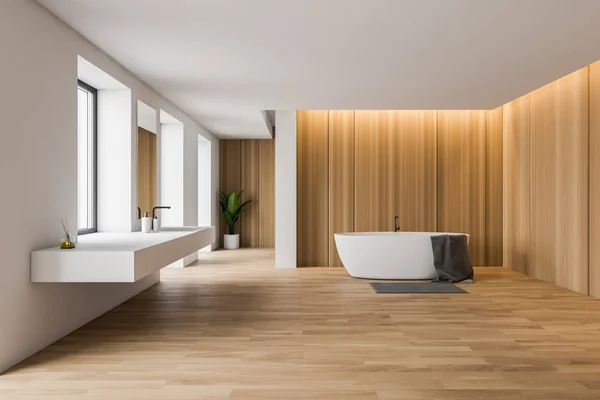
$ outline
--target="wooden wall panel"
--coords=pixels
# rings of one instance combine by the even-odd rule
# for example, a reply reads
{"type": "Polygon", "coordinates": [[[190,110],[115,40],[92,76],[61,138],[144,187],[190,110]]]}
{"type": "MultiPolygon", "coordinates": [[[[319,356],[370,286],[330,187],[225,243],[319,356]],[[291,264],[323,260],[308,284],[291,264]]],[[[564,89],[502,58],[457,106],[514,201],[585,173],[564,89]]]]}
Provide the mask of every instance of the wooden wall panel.
{"type": "Polygon", "coordinates": [[[393,167],[393,152],[392,129],[389,111],[369,111],[355,110],[355,230],[359,232],[380,231],[393,231],[393,218],[395,214],[393,167]]]}
{"type": "Polygon", "coordinates": [[[504,183],[503,194],[503,214],[504,218],[503,241],[504,246],[503,259],[503,266],[527,274],[529,270],[529,229],[530,207],[530,96],[529,94],[504,105],[503,132],[504,140],[503,161],[503,177],[504,183]]]}
{"type": "Polygon", "coordinates": [[[531,261],[529,274],[534,277],[582,293],[588,293],[588,87],[588,72],[585,68],[543,87],[531,93],[531,206],[530,245],[531,261]]]}
{"type": "Polygon", "coordinates": [[[589,175],[589,244],[589,295],[596,297],[600,297],[600,246],[596,245],[600,242],[600,61],[589,66],[589,124],[589,175]]]}
{"type": "Polygon", "coordinates": [[[242,184],[241,177],[242,140],[235,140],[220,140],[219,144],[220,148],[220,190],[229,193],[240,190],[242,184]]]}
{"type": "Polygon", "coordinates": [[[438,111],[438,230],[444,232],[462,232],[471,234],[469,245],[471,260],[474,265],[485,265],[486,258],[485,253],[485,111],[438,111]]]}
{"type": "Polygon", "coordinates": [[[559,107],[558,163],[558,170],[556,187],[558,188],[556,241],[557,257],[555,269],[555,284],[588,295],[588,237],[589,215],[588,211],[589,201],[588,181],[589,169],[589,122],[588,109],[589,103],[588,68],[585,67],[559,80],[559,92],[558,103],[559,107]]]}
{"type": "MultiPolygon", "coordinates": [[[[329,196],[329,212],[328,217],[329,265],[341,265],[335,249],[333,233],[344,231],[393,231],[394,216],[398,214],[400,229],[406,231],[457,231],[472,234],[470,245],[473,262],[478,265],[502,265],[502,186],[502,108],[491,111],[354,111],[354,126],[352,126],[352,111],[329,111],[328,129],[325,129],[325,112],[302,111],[298,113],[298,206],[318,212],[326,200],[317,188],[328,184],[329,196]],[[329,182],[324,182],[324,167],[320,160],[328,160],[329,182]],[[308,136],[316,131],[322,132],[320,138],[308,136]],[[309,167],[305,165],[308,159],[313,159],[309,167]]],[[[300,259],[306,251],[303,246],[321,249],[323,245],[317,235],[304,233],[306,239],[300,238],[304,226],[312,228],[309,222],[299,216],[308,213],[299,211],[298,254],[300,259]]],[[[300,261],[298,265],[322,265],[315,262],[300,261]]]]}
{"type": "MultiPolygon", "coordinates": [[[[241,190],[242,183],[241,178],[241,149],[242,147],[241,140],[220,140],[219,144],[220,148],[220,156],[219,160],[220,168],[220,185],[219,189],[227,193],[241,190]]],[[[221,219],[221,233],[228,233],[228,228],[221,213],[220,221],[221,219]]],[[[241,221],[239,221],[236,227],[238,234],[241,229],[241,221]]],[[[222,245],[223,238],[222,234],[220,240],[222,245]]]]}
{"type": "MultiPolygon", "coordinates": [[[[274,241],[274,155],[274,140],[220,140],[220,189],[228,193],[244,189],[243,200],[254,200],[246,208],[236,226],[236,232],[240,234],[240,247],[274,247],[274,241]]],[[[227,226],[221,216],[221,226],[223,234],[227,232],[227,226]]]]}
{"type": "Polygon", "coordinates": [[[243,189],[242,200],[254,200],[246,206],[240,218],[240,243],[241,247],[258,247],[259,239],[259,208],[258,204],[259,198],[259,147],[258,140],[241,140],[241,185],[239,190],[243,189]]]}
{"type": "Polygon", "coordinates": [[[485,266],[502,266],[503,248],[503,180],[503,107],[496,108],[498,109],[486,111],[485,186],[485,266]]]}
{"type": "Polygon", "coordinates": [[[530,214],[530,263],[529,274],[534,277],[549,282],[554,282],[554,275],[556,255],[555,241],[557,224],[556,218],[558,189],[555,185],[558,172],[557,157],[558,147],[558,83],[554,82],[531,93],[531,125],[530,148],[531,187],[530,198],[531,205],[530,214]]]}
{"type": "Polygon", "coordinates": [[[259,193],[257,198],[259,219],[258,222],[258,247],[274,247],[275,243],[275,193],[274,189],[275,185],[275,140],[257,140],[259,153],[258,165],[259,183],[259,193]]]}
{"type": "Polygon", "coordinates": [[[137,187],[138,205],[141,210],[143,216],[145,212],[151,213],[153,207],[157,205],[156,196],[157,198],[157,179],[156,156],[156,135],[138,126],[138,146],[137,161],[138,165],[137,174],[137,187]]]}
{"type": "MultiPolygon", "coordinates": [[[[437,111],[390,111],[390,119],[391,131],[393,141],[392,154],[393,172],[392,176],[395,193],[394,214],[399,217],[398,224],[402,231],[424,231],[435,232],[437,227],[437,111]]],[[[391,225],[392,221],[388,218],[387,222],[391,225]]]]}
{"type": "Polygon", "coordinates": [[[306,111],[299,110],[297,114],[297,252],[298,266],[327,266],[329,262],[329,212],[328,131],[328,110],[306,111]]]}
{"type": "Polygon", "coordinates": [[[342,266],[335,245],[334,234],[341,232],[354,232],[354,183],[355,179],[354,172],[355,140],[354,129],[354,111],[333,111],[329,112],[329,266],[342,266]]]}

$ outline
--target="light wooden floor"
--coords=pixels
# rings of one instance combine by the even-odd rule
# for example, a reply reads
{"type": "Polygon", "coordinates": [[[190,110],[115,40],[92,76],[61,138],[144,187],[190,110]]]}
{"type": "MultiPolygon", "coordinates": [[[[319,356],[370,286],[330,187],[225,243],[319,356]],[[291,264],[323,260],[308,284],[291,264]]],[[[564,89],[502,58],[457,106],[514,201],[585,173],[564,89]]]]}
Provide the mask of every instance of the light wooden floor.
{"type": "Polygon", "coordinates": [[[208,253],[196,267],[164,271],[162,282],[41,352],[0,377],[0,399],[144,399],[341,399],[516,400],[600,399],[600,301],[549,285],[501,268],[477,269],[477,283],[466,287],[470,295],[376,295],[365,281],[350,278],[342,268],[274,270],[272,249],[208,253]]]}

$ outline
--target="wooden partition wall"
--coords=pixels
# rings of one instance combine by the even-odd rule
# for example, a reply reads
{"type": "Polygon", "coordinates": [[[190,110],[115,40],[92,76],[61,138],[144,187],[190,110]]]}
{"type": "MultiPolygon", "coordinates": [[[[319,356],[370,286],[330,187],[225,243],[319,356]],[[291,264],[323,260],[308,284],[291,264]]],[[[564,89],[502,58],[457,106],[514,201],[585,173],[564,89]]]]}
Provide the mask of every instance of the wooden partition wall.
{"type": "Polygon", "coordinates": [[[354,154],[355,146],[355,128],[354,111],[328,111],[329,125],[328,137],[329,141],[329,203],[333,206],[329,206],[329,224],[327,229],[329,244],[327,249],[329,261],[329,265],[342,265],[337,251],[329,251],[335,247],[333,232],[345,232],[354,230],[355,222],[355,158],[354,154]]]}
{"type": "Polygon", "coordinates": [[[143,216],[147,212],[151,214],[153,207],[157,205],[156,197],[157,193],[157,187],[156,148],[156,134],[138,126],[138,133],[137,160],[138,164],[137,175],[137,190],[138,206],[143,216]]]}
{"type": "Polygon", "coordinates": [[[531,276],[581,293],[600,296],[600,253],[594,244],[600,230],[600,199],[597,180],[600,176],[599,98],[600,94],[600,63],[579,70],[509,103],[504,106],[504,223],[504,265],[531,276]]]}
{"type": "Polygon", "coordinates": [[[486,265],[485,246],[486,240],[485,236],[486,222],[485,216],[486,128],[486,111],[439,111],[438,116],[438,202],[438,231],[449,232],[464,232],[470,234],[469,248],[472,262],[477,265],[486,265]]]}
{"type": "MultiPolygon", "coordinates": [[[[227,193],[238,192],[243,189],[245,190],[242,196],[243,200],[253,200],[246,208],[236,226],[236,233],[240,234],[240,247],[274,247],[274,212],[275,208],[274,189],[275,176],[274,171],[275,165],[274,140],[220,140],[220,189],[227,193]]],[[[221,218],[221,232],[226,233],[228,228],[223,218],[221,218]]]]}
{"type": "Polygon", "coordinates": [[[472,258],[476,265],[502,265],[502,109],[491,111],[298,111],[297,120],[298,159],[297,182],[297,246],[298,266],[341,266],[333,238],[333,233],[355,231],[392,231],[395,215],[403,231],[457,231],[470,233],[472,258]]]}
{"type": "Polygon", "coordinates": [[[588,283],[589,295],[600,298],[600,246],[596,245],[600,242],[600,61],[589,66],[589,174],[589,235],[588,239],[590,244],[589,249],[589,281],[588,283]]]}

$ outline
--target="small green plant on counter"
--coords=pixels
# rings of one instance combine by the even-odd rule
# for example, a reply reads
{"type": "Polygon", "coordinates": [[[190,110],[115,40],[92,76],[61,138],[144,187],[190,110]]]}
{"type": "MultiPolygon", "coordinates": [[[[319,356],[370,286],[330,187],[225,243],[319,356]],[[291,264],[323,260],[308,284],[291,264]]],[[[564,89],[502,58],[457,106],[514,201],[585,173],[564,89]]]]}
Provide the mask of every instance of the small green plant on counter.
{"type": "Polygon", "coordinates": [[[241,200],[241,196],[244,191],[244,189],[238,193],[232,192],[234,193],[226,194],[222,191],[219,192],[220,203],[223,215],[227,224],[229,228],[229,234],[231,235],[235,234],[235,224],[238,220],[245,206],[253,200],[248,200],[240,204],[241,200]]]}

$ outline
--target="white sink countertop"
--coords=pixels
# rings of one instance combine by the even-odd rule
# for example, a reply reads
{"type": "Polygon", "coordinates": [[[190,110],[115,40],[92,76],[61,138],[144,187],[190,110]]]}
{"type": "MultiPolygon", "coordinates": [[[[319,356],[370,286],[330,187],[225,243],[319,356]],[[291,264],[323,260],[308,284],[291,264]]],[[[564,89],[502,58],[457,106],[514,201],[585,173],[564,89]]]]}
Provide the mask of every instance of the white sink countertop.
{"type": "MultiPolygon", "coordinates": [[[[131,233],[107,233],[103,232],[80,235],[75,249],[66,250],[70,252],[93,251],[137,251],[184,236],[192,232],[198,231],[207,228],[201,227],[184,227],[180,228],[162,228],[159,232],[155,233],[129,232],[131,233]]],[[[56,251],[65,252],[58,246],[41,250],[39,251],[56,251]]]]}
{"type": "Polygon", "coordinates": [[[155,233],[132,232],[128,233],[95,233],[80,236],[75,249],[62,249],[58,246],[31,252],[31,282],[134,282],[214,242],[215,238],[215,227],[166,227],[155,233]]]}

